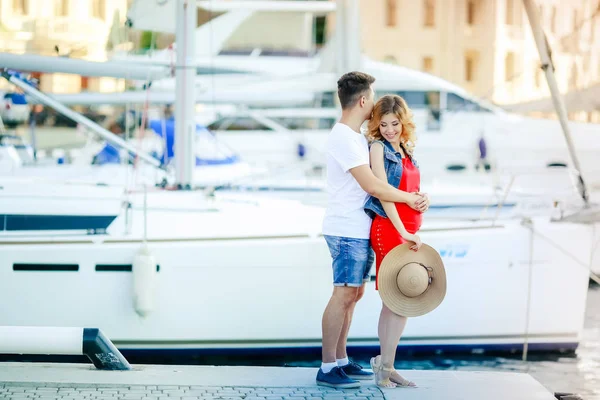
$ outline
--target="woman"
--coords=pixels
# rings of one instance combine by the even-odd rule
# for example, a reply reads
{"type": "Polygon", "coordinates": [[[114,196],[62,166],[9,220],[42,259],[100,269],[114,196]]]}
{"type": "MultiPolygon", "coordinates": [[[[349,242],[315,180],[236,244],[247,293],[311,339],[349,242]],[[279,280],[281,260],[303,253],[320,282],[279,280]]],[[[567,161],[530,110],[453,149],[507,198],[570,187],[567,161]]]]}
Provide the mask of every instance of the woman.
{"type": "MultiPolygon", "coordinates": [[[[370,162],[374,175],[400,190],[408,192],[420,192],[420,173],[412,156],[416,139],[415,132],[415,125],[412,119],[412,114],[404,99],[396,95],[386,95],[377,102],[374,108],[372,117],[369,122],[368,135],[371,142],[370,151],[370,162]]],[[[422,243],[417,233],[421,226],[422,216],[421,212],[410,208],[407,204],[386,202],[370,197],[365,206],[365,210],[373,219],[370,236],[371,243],[376,257],[376,273],[378,273],[382,260],[390,250],[403,243],[412,242],[411,249],[417,252],[422,243]]],[[[375,379],[378,386],[389,388],[396,387],[417,387],[414,383],[403,378],[393,368],[397,346],[407,321],[406,317],[398,315],[389,310],[384,304],[381,311],[378,329],[381,351],[381,355],[371,359],[371,365],[376,376],[375,379]]]]}

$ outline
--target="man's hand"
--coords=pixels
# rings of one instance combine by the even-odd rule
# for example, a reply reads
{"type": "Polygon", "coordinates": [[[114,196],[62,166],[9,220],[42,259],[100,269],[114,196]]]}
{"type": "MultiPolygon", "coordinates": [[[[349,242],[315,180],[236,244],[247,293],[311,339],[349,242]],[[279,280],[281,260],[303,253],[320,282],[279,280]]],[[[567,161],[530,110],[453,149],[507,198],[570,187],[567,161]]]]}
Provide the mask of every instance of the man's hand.
{"type": "Polygon", "coordinates": [[[430,202],[427,194],[425,193],[417,192],[412,193],[415,194],[419,196],[419,199],[415,202],[416,208],[414,208],[418,211],[423,212],[421,213],[426,212],[429,208],[430,202]]]}

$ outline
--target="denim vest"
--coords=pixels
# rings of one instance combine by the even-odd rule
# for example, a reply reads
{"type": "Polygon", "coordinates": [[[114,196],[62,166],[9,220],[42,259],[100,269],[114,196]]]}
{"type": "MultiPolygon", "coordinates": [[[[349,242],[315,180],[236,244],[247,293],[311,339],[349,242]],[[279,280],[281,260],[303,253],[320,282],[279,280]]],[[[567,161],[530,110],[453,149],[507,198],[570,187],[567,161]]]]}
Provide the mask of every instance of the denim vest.
{"type": "MultiPolygon", "coordinates": [[[[388,183],[395,188],[398,188],[401,178],[403,169],[401,153],[395,151],[390,143],[386,141],[375,141],[384,144],[384,165],[388,183]]],[[[377,214],[387,219],[387,216],[380,201],[376,197],[370,196],[369,197],[365,204],[364,209],[367,215],[374,219],[377,214]]],[[[405,150],[405,154],[409,157],[416,167],[418,167],[416,162],[405,150]]]]}

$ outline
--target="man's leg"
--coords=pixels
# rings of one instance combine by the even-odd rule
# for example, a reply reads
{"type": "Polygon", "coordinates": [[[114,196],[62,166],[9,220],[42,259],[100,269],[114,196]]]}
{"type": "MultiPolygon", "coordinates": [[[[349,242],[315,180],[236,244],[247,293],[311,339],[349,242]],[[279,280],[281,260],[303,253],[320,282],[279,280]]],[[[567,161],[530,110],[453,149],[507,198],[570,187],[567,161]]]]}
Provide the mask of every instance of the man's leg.
{"type": "Polygon", "coordinates": [[[360,285],[354,302],[347,312],[339,339],[336,351],[337,361],[338,366],[351,378],[359,380],[368,380],[373,378],[373,373],[362,368],[359,364],[350,361],[347,356],[347,339],[352,320],[354,310],[356,305],[365,293],[366,283],[370,281],[370,270],[374,260],[374,254],[370,246],[369,241],[356,241],[353,248],[354,252],[353,257],[356,262],[354,269],[353,267],[354,275],[351,281],[356,282],[360,285]]]}
{"type": "Polygon", "coordinates": [[[349,308],[354,302],[359,287],[335,286],[333,293],[323,315],[322,322],[322,356],[323,362],[317,374],[316,380],[318,385],[339,388],[353,388],[360,387],[360,383],[356,380],[352,379],[346,375],[342,369],[338,367],[335,356],[336,352],[337,342],[341,333],[346,315],[349,308]]]}
{"type": "MultiPolygon", "coordinates": [[[[322,357],[323,363],[336,363],[336,351],[338,347],[338,341],[342,336],[346,336],[350,322],[346,323],[350,311],[354,309],[355,301],[360,288],[356,287],[335,286],[330,300],[324,312],[322,320],[322,333],[323,337],[322,350],[322,357]]],[[[344,340],[344,354],[345,352],[345,338],[344,340]]]]}
{"type": "Polygon", "coordinates": [[[365,289],[364,283],[358,290],[355,298],[353,302],[348,309],[346,313],[340,334],[337,342],[336,355],[336,359],[342,359],[347,358],[347,339],[352,320],[354,310],[356,305],[359,300],[363,297],[365,289]]]}
{"type": "Polygon", "coordinates": [[[363,284],[362,280],[368,254],[368,240],[363,240],[325,235],[332,258],[333,280],[334,288],[333,293],[323,315],[322,322],[322,358],[323,362],[317,374],[317,384],[339,388],[359,387],[360,383],[348,376],[343,368],[339,367],[336,358],[336,351],[338,347],[338,342],[341,336],[346,337],[352,314],[350,311],[349,320],[345,323],[350,310],[353,310],[360,288],[363,284]]]}

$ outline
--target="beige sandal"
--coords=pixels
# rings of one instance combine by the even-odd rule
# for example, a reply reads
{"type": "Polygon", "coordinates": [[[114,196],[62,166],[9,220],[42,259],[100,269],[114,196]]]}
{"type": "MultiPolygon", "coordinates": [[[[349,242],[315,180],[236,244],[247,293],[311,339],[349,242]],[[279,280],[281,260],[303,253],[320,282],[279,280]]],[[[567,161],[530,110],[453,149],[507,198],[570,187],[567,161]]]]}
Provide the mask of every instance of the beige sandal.
{"type": "Polygon", "coordinates": [[[390,376],[394,369],[392,368],[388,368],[384,367],[381,363],[381,356],[379,355],[370,359],[370,364],[373,371],[376,385],[382,388],[393,388],[397,387],[397,383],[390,381],[390,376]],[[387,373],[387,377],[382,378],[384,379],[379,379],[379,374],[382,370],[387,373]]]}
{"type": "Polygon", "coordinates": [[[390,374],[390,381],[394,383],[399,387],[408,388],[417,388],[417,387],[416,383],[406,379],[394,370],[393,372],[396,372],[397,376],[401,379],[398,379],[394,377],[390,374]]]}

